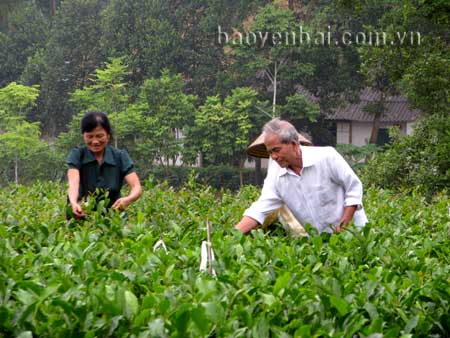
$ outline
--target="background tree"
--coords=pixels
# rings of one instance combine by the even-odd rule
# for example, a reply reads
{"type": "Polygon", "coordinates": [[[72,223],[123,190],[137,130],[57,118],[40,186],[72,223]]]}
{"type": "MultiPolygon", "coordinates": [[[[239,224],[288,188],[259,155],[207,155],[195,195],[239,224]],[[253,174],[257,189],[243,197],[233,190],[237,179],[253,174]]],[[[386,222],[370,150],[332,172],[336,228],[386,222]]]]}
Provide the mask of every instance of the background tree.
{"type": "Polygon", "coordinates": [[[100,66],[105,59],[104,52],[98,42],[102,34],[100,13],[103,7],[103,1],[97,0],[75,0],[63,2],[53,19],[52,26],[43,57],[46,66],[45,73],[41,75],[41,96],[38,103],[39,119],[43,124],[44,129],[49,137],[54,137],[60,132],[66,129],[74,114],[68,101],[70,92],[89,84],[89,78],[93,71],[100,66]]]}
{"type": "Polygon", "coordinates": [[[373,144],[377,143],[378,134],[381,118],[385,115],[387,95],[395,93],[395,86],[392,82],[385,64],[385,59],[390,55],[390,48],[387,46],[380,47],[374,46],[369,47],[362,47],[359,49],[362,61],[361,66],[361,71],[364,75],[366,80],[367,86],[377,94],[379,98],[364,107],[364,110],[368,112],[373,116],[372,131],[369,139],[369,143],[373,144]]]}
{"type": "MultiPolygon", "coordinates": [[[[18,81],[28,62],[38,51],[44,47],[47,40],[49,27],[49,22],[37,6],[18,2],[15,8],[8,16],[8,27],[0,31],[0,88],[14,81],[18,81]]],[[[3,10],[4,9],[0,9],[0,14],[3,10]]]]}
{"type": "MultiPolygon", "coordinates": [[[[128,75],[127,66],[123,64],[122,59],[118,58],[112,58],[109,62],[105,62],[105,69],[99,68],[95,70],[94,75],[90,79],[92,84],[76,90],[71,95],[70,102],[73,104],[74,110],[80,112],[79,115],[83,115],[88,111],[99,110],[111,115],[112,119],[117,121],[122,120],[121,115],[124,115],[129,104],[129,97],[127,85],[124,78],[128,75]]],[[[125,135],[126,127],[115,123],[114,143],[117,148],[119,142],[125,135]]]]}
{"type": "Polygon", "coordinates": [[[108,114],[110,120],[113,128],[113,144],[117,147],[123,147],[134,146],[136,139],[132,137],[142,129],[142,112],[133,108],[130,101],[129,86],[125,79],[128,74],[128,67],[123,64],[122,58],[113,58],[109,62],[105,62],[103,68],[96,69],[90,80],[91,84],[76,90],[70,96],[70,102],[74,110],[79,112],[72,120],[69,125],[68,131],[60,134],[58,138],[58,145],[61,150],[66,152],[74,146],[82,143],[80,128],[80,122],[85,113],[89,111],[102,111],[108,114]]]}
{"type": "Polygon", "coordinates": [[[243,34],[236,35],[231,39],[230,44],[240,63],[244,63],[254,74],[265,78],[269,82],[263,83],[263,94],[269,88],[272,93],[271,97],[272,107],[272,115],[276,116],[276,107],[279,100],[278,92],[283,80],[292,79],[298,79],[305,74],[309,74],[313,71],[311,65],[301,61],[301,55],[293,38],[298,31],[298,25],[295,19],[294,13],[288,9],[280,7],[274,4],[268,4],[260,9],[249,26],[248,31],[243,34]]]}
{"type": "Polygon", "coordinates": [[[256,108],[258,101],[256,92],[249,88],[237,88],[222,102],[218,96],[208,97],[205,103],[196,111],[195,116],[194,125],[187,130],[187,145],[185,153],[186,157],[190,154],[193,161],[192,155],[198,155],[199,153],[205,164],[211,163],[218,164],[228,164],[236,166],[242,169],[244,162],[247,158],[245,150],[249,143],[250,135],[252,128],[251,120],[255,115],[260,114],[256,108]]]}
{"type": "Polygon", "coordinates": [[[29,123],[25,118],[27,114],[35,103],[36,98],[39,94],[39,90],[36,86],[32,87],[23,86],[13,82],[0,90],[0,155],[3,159],[2,170],[6,179],[10,177],[9,173],[11,162],[12,164],[14,181],[19,184],[19,171],[21,164],[29,160],[32,155],[47,147],[46,143],[40,140],[40,134],[39,123],[29,123]]]}
{"type": "Polygon", "coordinates": [[[141,131],[140,135],[151,142],[149,149],[149,144],[138,145],[138,148],[147,153],[153,153],[153,157],[149,154],[147,160],[151,162],[152,158],[156,159],[158,163],[167,167],[175,165],[178,161],[183,148],[184,140],[183,132],[186,127],[192,124],[197,98],[196,96],[184,93],[184,83],[181,74],[171,74],[168,69],[164,69],[159,78],[146,79],[140,89],[140,93],[137,102],[141,107],[145,121],[145,128],[141,131]]]}
{"type": "Polygon", "coordinates": [[[411,103],[428,115],[448,110],[449,97],[448,92],[449,82],[450,54],[449,50],[450,40],[448,30],[450,22],[450,3],[443,1],[426,1],[418,3],[411,0],[403,0],[395,4],[385,3],[385,10],[382,14],[377,16],[377,21],[372,26],[375,30],[386,32],[389,38],[394,38],[392,44],[379,48],[371,48],[375,50],[383,50],[382,58],[378,58],[393,84],[404,94],[409,98],[411,103]]]}
{"type": "Polygon", "coordinates": [[[320,114],[320,107],[318,103],[312,101],[303,95],[303,94],[297,93],[293,95],[286,98],[286,104],[280,108],[281,115],[279,115],[283,118],[291,121],[294,125],[298,127],[298,130],[310,134],[312,130],[308,128],[311,124],[317,122],[320,114]]]}
{"type": "Polygon", "coordinates": [[[102,13],[102,25],[104,33],[101,40],[103,49],[112,57],[123,57],[130,70],[129,80],[133,88],[140,86],[146,78],[157,77],[163,68],[175,70],[180,56],[179,52],[179,37],[169,20],[169,2],[160,0],[152,1],[129,1],[111,0],[102,13]]]}

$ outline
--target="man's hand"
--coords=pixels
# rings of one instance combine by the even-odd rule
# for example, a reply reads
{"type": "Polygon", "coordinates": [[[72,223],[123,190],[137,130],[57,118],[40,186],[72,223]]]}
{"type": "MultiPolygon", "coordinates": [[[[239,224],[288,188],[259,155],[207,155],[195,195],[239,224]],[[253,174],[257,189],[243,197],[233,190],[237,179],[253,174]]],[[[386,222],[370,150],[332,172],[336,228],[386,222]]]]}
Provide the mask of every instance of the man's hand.
{"type": "Polygon", "coordinates": [[[112,206],[112,208],[118,210],[122,211],[122,210],[126,209],[127,206],[132,203],[125,197],[124,197],[117,199],[115,203],[112,206]]]}
{"type": "Polygon", "coordinates": [[[348,206],[344,208],[344,212],[339,222],[336,226],[335,232],[336,231],[338,233],[346,230],[349,224],[353,218],[353,216],[357,208],[357,205],[351,205],[353,206],[348,206]]]}
{"type": "Polygon", "coordinates": [[[252,218],[247,216],[244,216],[238,224],[236,224],[234,228],[240,231],[244,234],[246,234],[258,226],[258,222],[252,218]]]}

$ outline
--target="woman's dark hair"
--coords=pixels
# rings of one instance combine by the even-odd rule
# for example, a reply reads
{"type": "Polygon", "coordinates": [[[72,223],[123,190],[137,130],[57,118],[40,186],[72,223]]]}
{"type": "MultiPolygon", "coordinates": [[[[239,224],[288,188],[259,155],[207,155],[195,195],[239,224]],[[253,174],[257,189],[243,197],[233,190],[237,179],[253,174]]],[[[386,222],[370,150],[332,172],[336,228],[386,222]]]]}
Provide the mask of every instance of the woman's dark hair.
{"type": "Polygon", "coordinates": [[[90,112],[89,112],[82,118],[81,123],[81,133],[90,132],[96,128],[96,127],[101,126],[111,137],[112,135],[112,129],[108,118],[105,113],[98,111],[92,111],[90,112]]]}

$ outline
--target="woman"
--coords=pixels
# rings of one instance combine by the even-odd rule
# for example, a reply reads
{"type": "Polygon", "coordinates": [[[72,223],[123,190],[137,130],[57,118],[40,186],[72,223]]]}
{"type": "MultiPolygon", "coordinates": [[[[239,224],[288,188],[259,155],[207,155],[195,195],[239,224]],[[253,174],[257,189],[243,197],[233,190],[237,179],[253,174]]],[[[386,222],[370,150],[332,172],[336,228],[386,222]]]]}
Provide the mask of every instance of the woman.
{"type": "Polygon", "coordinates": [[[85,214],[83,209],[79,203],[82,198],[94,193],[97,189],[108,192],[109,204],[106,206],[115,209],[122,210],[139,198],[142,193],[141,185],[138,177],[134,170],[134,165],[127,152],[123,150],[116,149],[108,144],[112,135],[112,131],[110,123],[106,115],[102,112],[90,112],[85,115],[81,121],[81,130],[85,146],[72,149],[67,158],[68,170],[68,181],[69,185],[68,194],[68,199],[73,213],[76,219],[84,218],[85,214]],[[124,179],[131,188],[129,195],[125,197],[121,197],[120,192],[124,179]]]}

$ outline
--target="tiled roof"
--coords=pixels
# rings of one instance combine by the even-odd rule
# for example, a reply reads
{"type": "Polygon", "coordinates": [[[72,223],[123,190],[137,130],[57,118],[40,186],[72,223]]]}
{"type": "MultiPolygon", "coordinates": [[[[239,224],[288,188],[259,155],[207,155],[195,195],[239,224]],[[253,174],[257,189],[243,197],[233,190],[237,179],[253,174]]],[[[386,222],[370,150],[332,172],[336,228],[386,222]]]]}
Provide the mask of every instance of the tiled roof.
{"type": "MultiPolygon", "coordinates": [[[[373,114],[364,110],[364,107],[369,103],[376,101],[380,99],[380,94],[368,88],[365,89],[360,92],[360,101],[334,110],[333,112],[328,114],[328,119],[333,120],[347,120],[365,122],[372,122],[374,118],[373,114]]],[[[386,99],[386,110],[384,114],[381,118],[381,122],[404,122],[413,121],[420,117],[420,111],[416,109],[411,109],[406,98],[402,96],[388,96],[386,99]]]]}

